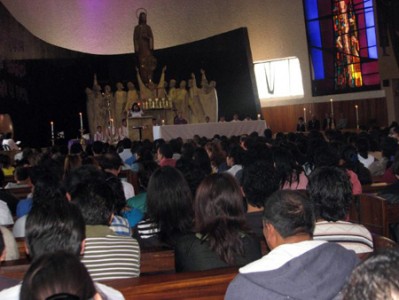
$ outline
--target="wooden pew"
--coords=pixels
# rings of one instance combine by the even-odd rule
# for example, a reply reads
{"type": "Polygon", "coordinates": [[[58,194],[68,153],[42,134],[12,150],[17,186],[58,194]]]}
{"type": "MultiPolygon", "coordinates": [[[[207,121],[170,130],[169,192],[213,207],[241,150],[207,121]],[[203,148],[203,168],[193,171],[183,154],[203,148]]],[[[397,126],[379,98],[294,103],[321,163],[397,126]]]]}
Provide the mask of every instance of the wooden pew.
{"type": "Polygon", "coordinates": [[[356,223],[362,224],[367,228],[373,233],[381,235],[390,239],[389,224],[399,222],[399,203],[390,203],[384,199],[378,196],[370,194],[361,194],[353,200],[352,206],[350,210],[350,221],[356,223]]]}
{"type": "MultiPolygon", "coordinates": [[[[175,265],[174,250],[169,248],[161,247],[157,247],[159,248],[142,249],[141,254],[141,274],[168,273],[175,273],[175,265]]],[[[0,275],[12,278],[18,279],[22,279],[25,272],[28,269],[30,262],[26,255],[23,238],[18,238],[17,243],[20,253],[20,259],[12,261],[3,262],[0,267],[0,275]]]]}
{"type": "Polygon", "coordinates": [[[27,197],[32,190],[32,187],[20,187],[16,188],[11,188],[6,190],[8,191],[15,196],[19,200],[27,198],[27,197]]]}
{"type": "Polygon", "coordinates": [[[373,183],[369,185],[362,185],[362,193],[365,194],[369,194],[367,193],[373,194],[377,193],[382,190],[386,188],[389,184],[388,184],[385,182],[376,182],[378,183],[373,183]]]}
{"type": "Polygon", "coordinates": [[[237,273],[237,268],[227,268],[225,269],[218,269],[206,271],[178,273],[174,274],[162,274],[146,276],[135,278],[104,281],[104,283],[120,291],[126,299],[223,299],[228,285],[233,279],[237,273]]]}

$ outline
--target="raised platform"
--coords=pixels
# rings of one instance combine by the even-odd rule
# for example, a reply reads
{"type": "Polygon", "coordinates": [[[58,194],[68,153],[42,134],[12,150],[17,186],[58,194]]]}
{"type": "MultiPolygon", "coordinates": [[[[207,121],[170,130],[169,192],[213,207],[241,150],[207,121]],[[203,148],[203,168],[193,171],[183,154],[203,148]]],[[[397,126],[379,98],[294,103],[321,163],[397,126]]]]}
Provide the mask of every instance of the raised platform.
{"type": "Polygon", "coordinates": [[[253,132],[258,132],[261,136],[266,128],[266,122],[263,120],[257,120],[255,121],[224,122],[198,123],[200,124],[169,125],[159,126],[153,126],[153,134],[154,140],[161,138],[167,141],[179,137],[185,140],[192,139],[194,135],[204,136],[211,139],[215,134],[224,135],[228,137],[235,135],[249,134],[253,132]]]}

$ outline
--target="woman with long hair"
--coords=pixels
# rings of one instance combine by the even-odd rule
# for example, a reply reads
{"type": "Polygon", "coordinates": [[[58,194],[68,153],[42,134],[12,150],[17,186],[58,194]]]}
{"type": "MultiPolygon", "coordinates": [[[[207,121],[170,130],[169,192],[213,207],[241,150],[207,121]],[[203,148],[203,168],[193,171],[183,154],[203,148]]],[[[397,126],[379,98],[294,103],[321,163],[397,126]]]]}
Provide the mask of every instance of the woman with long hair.
{"type": "Polygon", "coordinates": [[[197,190],[194,206],[195,218],[195,227],[196,233],[183,236],[178,240],[175,248],[176,272],[203,270],[232,266],[243,266],[261,257],[260,245],[257,239],[250,235],[247,228],[242,195],[239,187],[233,176],[227,173],[222,173],[218,174],[213,174],[205,178],[200,185],[197,190]]]}
{"type": "Polygon", "coordinates": [[[302,167],[298,164],[289,150],[281,147],[277,147],[273,149],[273,156],[275,167],[279,181],[280,185],[280,189],[289,189],[293,190],[302,189],[306,189],[307,184],[308,180],[302,167]]]}

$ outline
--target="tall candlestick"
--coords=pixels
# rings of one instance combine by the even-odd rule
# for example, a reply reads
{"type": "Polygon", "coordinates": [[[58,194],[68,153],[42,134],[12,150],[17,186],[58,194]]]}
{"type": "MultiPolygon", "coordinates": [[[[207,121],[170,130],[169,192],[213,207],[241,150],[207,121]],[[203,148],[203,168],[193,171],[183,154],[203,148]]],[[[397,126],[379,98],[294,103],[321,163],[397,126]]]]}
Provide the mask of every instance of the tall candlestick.
{"type": "Polygon", "coordinates": [[[358,109],[358,105],[355,105],[356,117],[356,128],[359,129],[359,118],[358,109]]]}
{"type": "Polygon", "coordinates": [[[331,115],[334,115],[333,103],[333,99],[331,97],[330,101],[331,105],[331,115]]]}
{"type": "Polygon", "coordinates": [[[80,128],[82,132],[83,130],[83,121],[82,112],[79,112],[80,124],[80,128]]]}
{"type": "Polygon", "coordinates": [[[257,114],[257,119],[260,120],[261,120],[261,114],[257,114]]]}
{"type": "Polygon", "coordinates": [[[303,108],[304,114],[304,119],[305,125],[307,121],[307,117],[306,108],[303,108]]]}

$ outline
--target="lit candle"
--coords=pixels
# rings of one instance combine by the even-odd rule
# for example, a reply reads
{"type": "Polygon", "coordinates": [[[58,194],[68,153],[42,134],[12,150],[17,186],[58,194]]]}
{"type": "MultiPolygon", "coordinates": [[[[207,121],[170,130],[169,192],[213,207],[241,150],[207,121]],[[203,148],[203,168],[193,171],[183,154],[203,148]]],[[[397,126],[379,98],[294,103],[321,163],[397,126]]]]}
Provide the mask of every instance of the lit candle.
{"type": "Polygon", "coordinates": [[[165,125],[165,121],[166,120],[162,119],[162,125],[165,125]]]}
{"type": "Polygon", "coordinates": [[[80,122],[80,129],[83,130],[83,119],[81,111],[79,114],[80,122]]]}
{"type": "Polygon", "coordinates": [[[304,121],[306,124],[307,120],[306,108],[303,108],[304,114],[304,121]]]}
{"type": "Polygon", "coordinates": [[[53,140],[54,136],[54,122],[52,121],[50,122],[51,128],[51,137],[53,140]]]}
{"type": "Polygon", "coordinates": [[[333,100],[331,97],[330,101],[331,105],[331,115],[334,115],[333,104],[333,100]]]}
{"type": "Polygon", "coordinates": [[[260,120],[261,120],[261,114],[257,114],[257,119],[260,120]]]}
{"type": "Polygon", "coordinates": [[[359,129],[359,118],[358,109],[358,105],[355,105],[356,117],[356,128],[359,129]]]}

